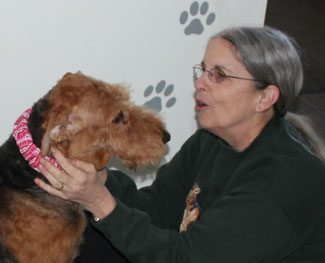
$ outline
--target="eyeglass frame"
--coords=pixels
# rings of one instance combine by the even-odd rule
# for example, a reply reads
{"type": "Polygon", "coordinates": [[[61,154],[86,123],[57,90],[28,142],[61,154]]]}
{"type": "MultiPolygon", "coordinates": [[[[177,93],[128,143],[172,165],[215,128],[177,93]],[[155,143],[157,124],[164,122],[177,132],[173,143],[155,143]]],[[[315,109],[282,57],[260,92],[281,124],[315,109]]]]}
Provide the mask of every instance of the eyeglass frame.
{"type": "Polygon", "coordinates": [[[208,78],[211,82],[216,83],[220,83],[224,81],[225,79],[230,78],[245,80],[257,82],[261,82],[258,80],[249,78],[245,78],[231,75],[226,74],[222,69],[218,68],[213,68],[209,70],[205,69],[202,65],[198,64],[195,64],[193,67],[193,76],[194,80],[196,80],[200,78],[203,74],[204,72],[208,72],[208,78]],[[213,78],[214,74],[215,71],[222,74],[219,74],[220,77],[223,77],[223,79],[217,82],[215,78],[213,78]],[[200,77],[196,77],[197,73],[196,75],[195,69],[200,69],[202,70],[202,74],[200,77]]]}

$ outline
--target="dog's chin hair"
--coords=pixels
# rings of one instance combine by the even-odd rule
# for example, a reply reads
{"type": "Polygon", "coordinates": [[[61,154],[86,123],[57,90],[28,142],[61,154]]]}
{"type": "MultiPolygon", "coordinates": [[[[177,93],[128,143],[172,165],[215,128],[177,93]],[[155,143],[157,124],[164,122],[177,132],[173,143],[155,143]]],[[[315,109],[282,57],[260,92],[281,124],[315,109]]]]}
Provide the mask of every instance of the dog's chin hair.
{"type": "Polygon", "coordinates": [[[132,171],[136,171],[137,168],[149,167],[153,167],[158,165],[159,161],[159,160],[150,161],[142,162],[139,163],[135,162],[127,161],[123,160],[122,162],[125,167],[129,170],[132,171]]]}
{"type": "Polygon", "coordinates": [[[129,161],[124,161],[126,160],[122,161],[123,165],[129,170],[137,171],[136,170],[137,166],[138,167],[137,163],[129,161]]]}

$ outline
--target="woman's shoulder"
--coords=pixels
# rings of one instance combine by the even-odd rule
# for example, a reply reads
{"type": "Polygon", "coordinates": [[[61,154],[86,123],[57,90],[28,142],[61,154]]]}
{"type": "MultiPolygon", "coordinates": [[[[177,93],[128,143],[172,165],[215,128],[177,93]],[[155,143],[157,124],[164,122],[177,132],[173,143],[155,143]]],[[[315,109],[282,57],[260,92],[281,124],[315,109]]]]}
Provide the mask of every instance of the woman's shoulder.
{"type": "Polygon", "coordinates": [[[316,197],[325,202],[325,192],[321,189],[320,185],[325,185],[325,164],[323,160],[309,150],[307,146],[296,138],[291,136],[287,131],[281,130],[263,147],[257,152],[254,154],[259,153],[254,158],[254,164],[252,164],[264,179],[263,183],[259,186],[263,192],[267,192],[273,196],[279,196],[281,200],[285,197],[289,199],[294,196],[300,200],[301,197],[312,198],[316,197]]]}
{"type": "Polygon", "coordinates": [[[322,173],[325,178],[325,168],[324,161],[321,157],[314,153],[306,142],[303,138],[301,134],[292,127],[288,129],[289,126],[285,125],[283,129],[278,133],[272,141],[274,159],[278,163],[279,167],[283,167],[285,169],[295,171],[300,173],[313,172],[317,174],[322,173]]]}
{"type": "Polygon", "coordinates": [[[263,191],[277,191],[281,189],[285,192],[289,193],[296,188],[295,194],[301,191],[310,191],[320,185],[325,185],[325,164],[323,160],[309,150],[308,146],[296,136],[294,136],[287,131],[286,127],[279,125],[276,129],[257,144],[252,151],[248,153],[242,166],[244,173],[248,174],[257,181],[261,183],[258,187],[263,191]]]}

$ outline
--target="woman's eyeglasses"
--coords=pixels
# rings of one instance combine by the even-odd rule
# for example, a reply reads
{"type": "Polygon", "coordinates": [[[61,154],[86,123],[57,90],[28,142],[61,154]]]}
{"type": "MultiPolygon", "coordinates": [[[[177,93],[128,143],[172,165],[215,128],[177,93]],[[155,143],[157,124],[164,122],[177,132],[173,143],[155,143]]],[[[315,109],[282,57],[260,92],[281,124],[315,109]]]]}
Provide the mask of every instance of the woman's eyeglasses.
{"type": "Polygon", "coordinates": [[[202,65],[196,64],[193,68],[193,74],[194,80],[196,80],[200,78],[203,74],[205,71],[206,73],[207,71],[209,80],[214,83],[219,83],[223,81],[228,78],[240,79],[245,80],[258,82],[258,80],[254,79],[238,77],[236,76],[228,75],[219,68],[214,68],[210,70],[206,70],[202,65]]]}

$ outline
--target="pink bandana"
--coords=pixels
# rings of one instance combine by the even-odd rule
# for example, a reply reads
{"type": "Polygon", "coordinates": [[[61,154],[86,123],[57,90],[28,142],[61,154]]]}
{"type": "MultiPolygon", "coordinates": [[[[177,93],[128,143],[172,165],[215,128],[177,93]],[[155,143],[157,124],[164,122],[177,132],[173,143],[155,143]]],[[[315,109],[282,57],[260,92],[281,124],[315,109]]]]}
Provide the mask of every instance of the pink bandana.
{"type": "MultiPolygon", "coordinates": [[[[20,152],[23,156],[29,163],[30,166],[35,170],[39,172],[39,165],[41,156],[40,153],[41,152],[39,148],[33,143],[32,137],[29,130],[28,129],[28,119],[32,111],[33,110],[29,108],[18,118],[13,127],[13,136],[15,139],[20,152]]],[[[51,162],[51,163],[57,167],[60,167],[56,160],[52,158],[46,156],[45,158],[51,162]]]]}

